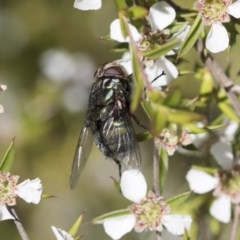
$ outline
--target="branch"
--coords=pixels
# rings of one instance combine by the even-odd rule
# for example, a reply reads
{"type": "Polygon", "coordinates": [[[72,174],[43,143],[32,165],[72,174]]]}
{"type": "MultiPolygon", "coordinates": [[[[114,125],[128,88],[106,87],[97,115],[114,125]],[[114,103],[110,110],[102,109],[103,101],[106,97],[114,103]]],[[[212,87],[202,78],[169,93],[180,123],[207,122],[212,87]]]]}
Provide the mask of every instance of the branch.
{"type": "Polygon", "coordinates": [[[12,208],[8,207],[8,209],[14,217],[14,220],[13,220],[19,233],[19,236],[20,234],[22,240],[29,240],[29,238],[20,220],[19,219],[19,218],[14,208],[12,208]]]}
{"type": "MultiPolygon", "coordinates": [[[[161,189],[160,191],[159,175],[160,164],[159,157],[159,147],[161,147],[161,145],[157,144],[156,139],[155,137],[154,140],[154,147],[153,164],[153,192],[154,192],[156,196],[160,196],[161,189]]],[[[162,232],[156,231],[155,234],[155,239],[158,240],[162,240],[161,233],[162,232]]]]}
{"type": "Polygon", "coordinates": [[[239,220],[240,211],[240,207],[237,203],[234,208],[234,218],[232,226],[230,240],[234,240],[236,239],[238,226],[239,220]]]}
{"type": "Polygon", "coordinates": [[[155,137],[154,139],[154,147],[153,164],[153,192],[154,192],[156,196],[160,196],[161,190],[160,191],[159,174],[160,165],[159,156],[159,147],[161,147],[162,146],[157,143],[155,137]]]}

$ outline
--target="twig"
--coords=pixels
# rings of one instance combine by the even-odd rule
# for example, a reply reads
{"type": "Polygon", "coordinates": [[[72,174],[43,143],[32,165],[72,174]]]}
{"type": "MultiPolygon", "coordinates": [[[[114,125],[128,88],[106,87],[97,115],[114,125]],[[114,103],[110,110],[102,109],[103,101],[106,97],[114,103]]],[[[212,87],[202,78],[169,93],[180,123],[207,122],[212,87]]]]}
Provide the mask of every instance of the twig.
{"type": "MultiPolygon", "coordinates": [[[[160,196],[160,192],[161,192],[160,188],[159,177],[159,170],[160,166],[159,153],[159,147],[162,147],[156,142],[156,138],[154,138],[154,146],[153,163],[153,192],[154,192],[156,196],[160,196]]],[[[162,232],[156,231],[155,238],[157,240],[162,240],[161,233],[162,232]]]]}
{"type": "Polygon", "coordinates": [[[20,234],[22,240],[29,240],[29,238],[19,218],[14,208],[9,208],[9,210],[14,217],[14,220],[13,220],[19,233],[19,236],[20,234]]]}
{"type": "Polygon", "coordinates": [[[240,208],[240,207],[237,203],[234,208],[234,217],[232,227],[231,233],[230,240],[236,240],[237,232],[239,222],[240,208]]]}
{"type": "Polygon", "coordinates": [[[159,170],[160,166],[159,155],[159,147],[162,147],[158,144],[157,143],[155,138],[154,141],[154,146],[153,163],[153,192],[154,192],[156,196],[160,196],[160,192],[161,192],[160,188],[159,177],[159,170]]]}

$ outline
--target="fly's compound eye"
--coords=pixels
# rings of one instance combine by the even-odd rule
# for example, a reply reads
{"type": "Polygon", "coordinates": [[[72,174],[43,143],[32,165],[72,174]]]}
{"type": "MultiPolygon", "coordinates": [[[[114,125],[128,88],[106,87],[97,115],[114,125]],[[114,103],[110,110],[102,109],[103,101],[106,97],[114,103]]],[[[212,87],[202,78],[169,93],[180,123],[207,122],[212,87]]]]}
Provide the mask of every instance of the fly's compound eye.
{"type": "Polygon", "coordinates": [[[106,69],[105,68],[104,75],[104,76],[108,77],[109,76],[124,76],[122,77],[126,76],[126,73],[122,67],[118,66],[114,66],[110,67],[106,69]]]}
{"type": "Polygon", "coordinates": [[[114,62],[106,64],[101,67],[95,72],[94,76],[98,78],[111,77],[127,78],[128,76],[128,75],[124,68],[120,65],[114,62]]]}

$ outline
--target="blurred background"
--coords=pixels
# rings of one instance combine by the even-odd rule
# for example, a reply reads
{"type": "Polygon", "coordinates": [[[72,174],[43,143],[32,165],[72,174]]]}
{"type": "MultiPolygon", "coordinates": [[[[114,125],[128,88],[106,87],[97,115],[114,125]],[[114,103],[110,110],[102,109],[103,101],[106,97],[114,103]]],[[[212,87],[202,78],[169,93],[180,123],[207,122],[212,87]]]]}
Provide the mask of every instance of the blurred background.
{"type": "MultiPolygon", "coordinates": [[[[130,204],[115,190],[110,176],[118,178],[118,170],[113,162],[105,158],[94,145],[89,161],[82,174],[78,185],[75,190],[70,190],[69,179],[72,159],[86,111],[89,91],[95,70],[104,62],[115,60],[121,57],[121,53],[114,53],[112,49],[114,42],[99,39],[109,33],[109,25],[117,16],[113,1],[103,1],[103,6],[100,10],[83,12],[73,8],[73,1],[59,0],[23,0],[19,1],[11,0],[0,0],[0,83],[8,86],[8,90],[0,95],[0,102],[5,108],[5,113],[0,115],[0,149],[2,156],[13,138],[16,137],[16,157],[12,173],[20,175],[22,181],[28,178],[32,179],[38,177],[42,180],[44,187],[44,193],[57,196],[49,199],[43,199],[39,205],[30,205],[18,199],[17,211],[30,238],[34,240],[55,239],[50,229],[51,225],[67,230],[83,210],[87,210],[84,216],[84,224],[80,231],[85,239],[109,239],[105,233],[102,226],[92,225],[87,223],[93,218],[106,212],[126,207],[130,204]]],[[[178,154],[170,160],[170,169],[164,194],[166,198],[188,190],[184,176],[187,170],[186,163],[196,163],[200,160],[178,154]]],[[[152,150],[152,142],[148,141],[140,144],[143,159],[142,168],[151,190],[152,150]]],[[[20,239],[14,225],[11,221],[0,222],[0,239],[20,239]]],[[[192,76],[185,78],[180,78],[176,84],[185,86],[183,93],[187,96],[193,96],[197,93],[199,84],[192,76]]],[[[153,237],[150,233],[142,234],[131,233],[123,239],[149,239],[153,237]]],[[[147,119],[140,110],[137,114],[142,119],[147,119]]],[[[194,61],[185,63],[185,68],[189,68],[194,61]]],[[[191,52],[188,57],[196,58],[195,53],[191,52]]],[[[187,1],[190,7],[194,2],[187,1]]],[[[171,236],[167,239],[176,239],[171,236]]]]}

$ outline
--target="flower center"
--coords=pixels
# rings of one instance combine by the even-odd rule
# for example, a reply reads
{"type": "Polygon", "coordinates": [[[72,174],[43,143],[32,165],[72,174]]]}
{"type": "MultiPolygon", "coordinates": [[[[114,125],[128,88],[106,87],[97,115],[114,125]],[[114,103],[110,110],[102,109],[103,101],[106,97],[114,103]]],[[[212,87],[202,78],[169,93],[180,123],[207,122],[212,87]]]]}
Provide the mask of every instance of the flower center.
{"type": "Polygon", "coordinates": [[[184,146],[189,144],[192,143],[192,140],[186,129],[178,126],[175,124],[173,124],[168,128],[163,129],[159,136],[157,137],[157,141],[158,141],[163,145],[164,145],[169,155],[173,155],[179,146],[180,145],[184,145],[184,146]]]}
{"type": "Polygon", "coordinates": [[[216,189],[214,192],[215,195],[219,195],[224,194],[231,196],[232,202],[235,203],[240,203],[240,169],[239,167],[235,167],[232,169],[227,171],[227,170],[220,171],[218,174],[220,179],[220,184],[216,189]]]}
{"type": "Polygon", "coordinates": [[[232,0],[198,0],[195,5],[197,9],[201,14],[204,22],[207,24],[211,24],[217,22],[229,22],[230,20],[229,16],[226,10],[229,5],[232,4],[232,0]]]}
{"type": "Polygon", "coordinates": [[[19,176],[14,175],[10,175],[10,173],[0,173],[0,205],[4,205],[6,204],[10,206],[15,205],[16,203],[16,196],[15,192],[17,183],[19,178],[19,176]]]}
{"type": "Polygon", "coordinates": [[[161,220],[163,216],[169,212],[169,206],[164,202],[163,202],[161,197],[156,197],[154,193],[150,191],[146,196],[140,203],[136,203],[130,206],[130,211],[135,215],[136,219],[136,221],[135,230],[139,232],[143,231],[145,228],[149,228],[151,230],[157,230],[161,231],[162,229],[162,225],[161,220]]]}

